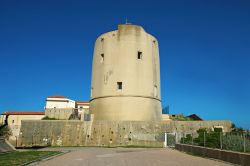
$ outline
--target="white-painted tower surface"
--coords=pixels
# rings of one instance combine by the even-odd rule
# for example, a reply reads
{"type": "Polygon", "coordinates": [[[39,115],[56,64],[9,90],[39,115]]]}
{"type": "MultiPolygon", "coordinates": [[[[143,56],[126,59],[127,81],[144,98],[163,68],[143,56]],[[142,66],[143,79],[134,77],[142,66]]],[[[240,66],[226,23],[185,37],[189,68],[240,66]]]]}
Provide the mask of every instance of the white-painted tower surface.
{"type": "Polygon", "coordinates": [[[145,32],[145,30],[140,26],[128,24],[118,25],[118,30],[113,31],[103,34],[97,38],[95,45],[93,60],[92,73],[91,91],[90,110],[93,115],[94,113],[94,120],[114,120],[121,121],[119,120],[136,121],[161,121],[161,105],[160,82],[160,71],[159,56],[158,43],[155,37],[145,32]]]}

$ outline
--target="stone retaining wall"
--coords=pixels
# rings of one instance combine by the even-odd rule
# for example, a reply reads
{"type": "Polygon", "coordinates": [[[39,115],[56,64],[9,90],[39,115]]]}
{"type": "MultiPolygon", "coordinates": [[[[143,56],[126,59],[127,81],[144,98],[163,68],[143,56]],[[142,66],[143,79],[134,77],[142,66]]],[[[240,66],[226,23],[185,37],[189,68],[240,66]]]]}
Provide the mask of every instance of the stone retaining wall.
{"type": "Polygon", "coordinates": [[[34,121],[28,120],[30,121],[22,121],[21,129],[20,134],[18,140],[18,146],[24,147],[37,146],[107,146],[138,146],[161,147],[163,146],[164,137],[163,133],[168,132],[194,132],[200,128],[210,128],[217,125],[223,125],[225,130],[229,130],[231,126],[231,122],[225,121],[205,121],[197,122],[193,121],[177,122],[154,122],[132,121],[90,121],[86,122],[74,120],[38,120],[34,121]]]}
{"type": "Polygon", "coordinates": [[[200,156],[205,157],[217,159],[235,164],[237,164],[245,166],[249,166],[250,164],[250,154],[246,153],[242,153],[238,152],[215,149],[198,146],[183,144],[176,144],[175,147],[177,150],[186,152],[191,154],[200,156]]]}
{"type": "Polygon", "coordinates": [[[45,115],[49,117],[49,118],[53,118],[63,120],[68,120],[72,114],[74,114],[75,109],[73,108],[49,108],[45,109],[45,115]]]}

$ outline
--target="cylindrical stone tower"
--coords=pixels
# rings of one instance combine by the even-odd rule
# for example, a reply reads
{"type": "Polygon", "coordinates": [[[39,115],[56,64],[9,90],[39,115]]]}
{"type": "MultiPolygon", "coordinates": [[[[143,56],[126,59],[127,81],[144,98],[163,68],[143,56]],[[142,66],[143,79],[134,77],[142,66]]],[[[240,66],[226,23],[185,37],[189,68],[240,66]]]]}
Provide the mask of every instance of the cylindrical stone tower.
{"type": "Polygon", "coordinates": [[[118,30],[113,31],[103,34],[97,38],[95,45],[93,60],[92,75],[90,109],[91,113],[94,114],[94,120],[141,121],[161,121],[161,105],[160,82],[160,73],[158,43],[155,37],[145,32],[145,30],[140,26],[128,24],[118,25],[118,30]]]}

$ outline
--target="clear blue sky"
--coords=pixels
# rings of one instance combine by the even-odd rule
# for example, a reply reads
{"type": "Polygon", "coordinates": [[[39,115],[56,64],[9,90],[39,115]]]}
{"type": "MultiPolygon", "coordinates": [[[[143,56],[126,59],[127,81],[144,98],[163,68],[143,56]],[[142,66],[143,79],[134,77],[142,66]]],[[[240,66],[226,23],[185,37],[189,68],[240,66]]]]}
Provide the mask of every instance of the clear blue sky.
{"type": "Polygon", "coordinates": [[[38,1],[0,0],[0,112],[12,110],[23,110],[42,111],[45,104],[45,98],[50,95],[64,95],[74,100],[88,100],[90,95],[91,67],[94,43],[96,38],[102,33],[117,29],[118,24],[124,23],[126,16],[131,23],[142,25],[146,31],[154,35],[158,39],[160,48],[162,105],[170,105],[170,113],[198,114],[203,118],[208,120],[225,119],[231,120],[240,126],[250,129],[250,0],[196,0],[146,1],[136,1],[132,0],[122,1],[117,0],[111,1],[104,1],[42,0],[38,1]]]}

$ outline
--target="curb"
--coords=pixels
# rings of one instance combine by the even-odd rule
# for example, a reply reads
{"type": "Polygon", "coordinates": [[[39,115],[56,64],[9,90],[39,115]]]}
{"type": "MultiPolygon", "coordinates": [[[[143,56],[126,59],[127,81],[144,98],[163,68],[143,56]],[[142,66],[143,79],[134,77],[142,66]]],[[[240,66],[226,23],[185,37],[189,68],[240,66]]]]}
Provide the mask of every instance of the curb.
{"type": "Polygon", "coordinates": [[[31,166],[39,164],[41,162],[53,159],[54,158],[58,157],[67,153],[71,151],[61,151],[61,153],[53,155],[47,156],[42,157],[35,160],[30,161],[20,165],[21,166],[27,166],[27,165],[31,166]]]}

